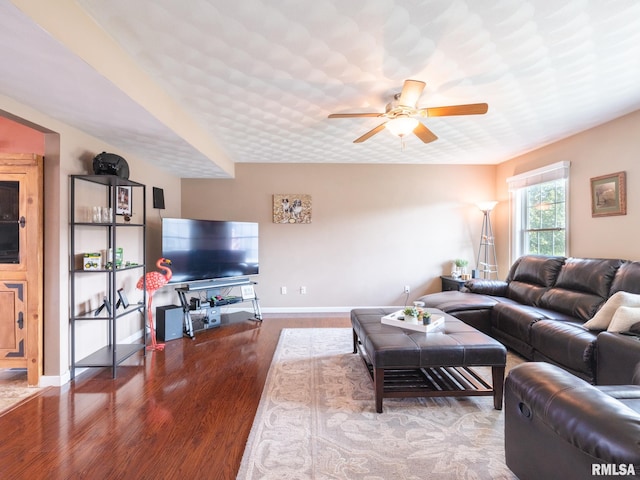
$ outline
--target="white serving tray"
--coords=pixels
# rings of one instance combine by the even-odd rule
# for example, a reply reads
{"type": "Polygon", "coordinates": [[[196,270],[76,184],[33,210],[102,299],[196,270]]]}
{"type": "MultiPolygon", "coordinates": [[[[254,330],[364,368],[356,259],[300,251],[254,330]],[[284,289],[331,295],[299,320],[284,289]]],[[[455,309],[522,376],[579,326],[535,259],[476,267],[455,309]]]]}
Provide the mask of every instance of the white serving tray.
{"type": "Polygon", "coordinates": [[[431,314],[431,322],[428,326],[421,323],[407,322],[398,317],[404,317],[403,311],[401,310],[380,318],[383,324],[426,333],[438,329],[445,324],[444,316],[436,314],[431,314]]]}

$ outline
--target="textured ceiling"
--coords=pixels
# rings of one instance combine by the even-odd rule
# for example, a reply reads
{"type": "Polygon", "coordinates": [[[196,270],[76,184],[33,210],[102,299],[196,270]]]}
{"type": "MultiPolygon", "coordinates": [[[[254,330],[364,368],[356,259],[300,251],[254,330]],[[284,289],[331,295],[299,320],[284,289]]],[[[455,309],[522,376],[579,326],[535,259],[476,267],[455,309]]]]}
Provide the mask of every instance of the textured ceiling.
{"type": "Polygon", "coordinates": [[[636,0],[529,0],[408,1],[394,0],[188,0],[77,0],[78,5],[120,46],[122,53],[173,99],[219,148],[219,156],[202,150],[187,132],[179,131],[145,105],[142,97],[123,92],[106,72],[98,73],[60,40],[13,6],[29,2],[0,0],[1,92],[183,177],[232,175],[228,168],[221,168],[223,156],[232,162],[339,163],[497,163],[605,122],[640,108],[640,3],[636,0]],[[351,141],[382,122],[375,118],[327,119],[328,113],[382,111],[408,77],[427,82],[418,106],[436,106],[488,102],[489,112],[482,116],[428,118],[423,121],[440,139],[425,145],[412,135],[402,151],[399,139],[384,131],[360,145],[351,141]],[[24,75],[43,67],[37,61],[52,65],[51,75],[25,81],[24,75]],[[8,66],[6,61],[19,63],[19,70],[8,66]]]}

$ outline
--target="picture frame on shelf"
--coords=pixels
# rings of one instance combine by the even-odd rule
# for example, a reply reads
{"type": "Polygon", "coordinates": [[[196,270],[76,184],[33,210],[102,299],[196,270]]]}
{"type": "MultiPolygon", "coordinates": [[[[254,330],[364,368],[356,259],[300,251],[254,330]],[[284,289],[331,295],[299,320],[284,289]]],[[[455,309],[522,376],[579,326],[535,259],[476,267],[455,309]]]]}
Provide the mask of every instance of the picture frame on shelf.
{"type": "Polygon", "coordinates": [[[119,298],[117,305],[117,307],[121,306],[125,309],[129,307],[129,302],[123,288],[121,288],[117,290],[117,291],[119,298]]]}
{"type": "Polygon", "coordinates": [[[591,201],[592,217],[598,217],[620,215],[626,215],[626,172],[623,171],[591,178],[591,201]]]}
{"type": "Polygon", "coordinates": [[[241,295],[243,300],[253,299],[257,298],[256,297],[255,291],[253,285],[244,285],[242,286],[241,287],[241,295]]]}
{"type": "Polygon", "coordinates": [[[130,216],[132,213],[132,190],[130,186],[116,186],[116,215],[125,215],[130,216]]]}

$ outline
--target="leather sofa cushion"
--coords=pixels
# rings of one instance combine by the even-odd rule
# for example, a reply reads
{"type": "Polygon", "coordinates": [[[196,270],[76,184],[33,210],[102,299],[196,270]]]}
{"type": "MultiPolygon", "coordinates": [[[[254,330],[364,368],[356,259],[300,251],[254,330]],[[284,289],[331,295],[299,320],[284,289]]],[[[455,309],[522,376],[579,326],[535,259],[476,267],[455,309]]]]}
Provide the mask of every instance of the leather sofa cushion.
{"type": "Polygon", "coordinates": [[[531,344],[534,349],[552,362],[582,373],[589,379],[595,379],[595,355],[597,334],[584,328],[579,323],[565,322],[554,320],[541,320],[532,325],[531,332],[531,344]]]}
{"type": "Polygon", "coordinates": [[[512,273],[512,277],[508,280],[513,280],[525,283],[546,287],[552,286],[556,280],[565,260],[565,257],[552,257],[533,255],[529,255],[520,258],[520,261],[515,265],[515,269],[512,273]]]}
{"type": "Polygon", "coordinates": [[[539,305],[543,308],[556,311],[575,318],[575,320],[582,320],[583,322],[593,317],[593,316],[604,302],[603,298],[596,295],[573,291],[560,288],[552,288],[545,292],[540,300],[539,305]]]}
{"type": "Polygon", "coordinates": [[[470,310],[475,310],[492,308],[499,300],[485,295],[455,291],[447,291],[426,295],[417,299],[425,303],[425,307],[430,308],[436,308],[447,313],[470,310]]]}
{"type": "Polygon", "coordinates": [[[547,289],[553,285],[560,271],[564,261],[564,257],[546,257],[533,255],[529,256],[521,257],[520,260],[510,273],[510,279],[507,289],[507,296],[516,301],[525,305],[537,305],[540,299],[547,289]]]}
{"type": "Polygon", "coordinates": [[[531,345],[531,340],[530,336],[532,324],[546,317],[534,307],[516,304],[504,303],[498,303],[493,307],[491,320],[493,329],[499,330],[510,336],[531,345]]]}
{"type": "Polygon", "coordinates": [[[570,258],[565,261],[554,286],[543,294],[538,305],[544,308],[558,311],[585,321],[593,317],[608,296],[613,278],[623,261],[615,259],[584,259],[570,258]]]}
{"type": "Polygon", "coordinates": [[[624,291],[637,294],[640,294],[640,262],[624,262],[618,270],[611,285],[610,296],[619,291],[624,291]]]}
{"type": "Polygon", "coordinates": [[[507,295],[507,288],[508,284],[504,281],[499,280],[481,279],[471,279],[465,283],[465,287],[469,292],[479,294],[504,297],[507,295]]]}
{"type": "Polygon", "coordinates": [[[596,295],[604,299],[608,297],[612,281],[618,269],[624,261],[616,259],[596,259],[568,258],[565,262],[559,274],[554,287],[596,295]]]}
{"type": "Polygon", "coordinates": [[[547,290],[549,288],[545,287],[526,283],[515,280],[508,284],[508,297],[516,302],[526,305],[533,306],[537,305],[540,299],[547,290]]]}

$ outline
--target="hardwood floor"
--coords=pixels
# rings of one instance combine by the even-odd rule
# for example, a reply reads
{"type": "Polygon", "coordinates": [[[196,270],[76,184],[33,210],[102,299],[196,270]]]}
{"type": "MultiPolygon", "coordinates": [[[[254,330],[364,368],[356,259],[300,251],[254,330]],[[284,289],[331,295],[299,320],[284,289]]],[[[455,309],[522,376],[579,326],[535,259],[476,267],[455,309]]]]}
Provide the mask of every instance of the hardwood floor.
{"type": "Polygon", "coordinates": [[[237,318],[223,319],[222,327],[197,333],[194,340],[184,338],[167,342],[164,352],[148,352],[146,358],[133,358],[119,368],[117,378],[112,380],[110,369],[101,369],[82,375],[74,382],[62,388],[53,388],[0,417],[0,478],[5,479],[219,479],[235,479],[273,354],[282,328],[329,327],[350,327],[349,313],[310,315],[266,315],[262,323],[237,318]]]}

